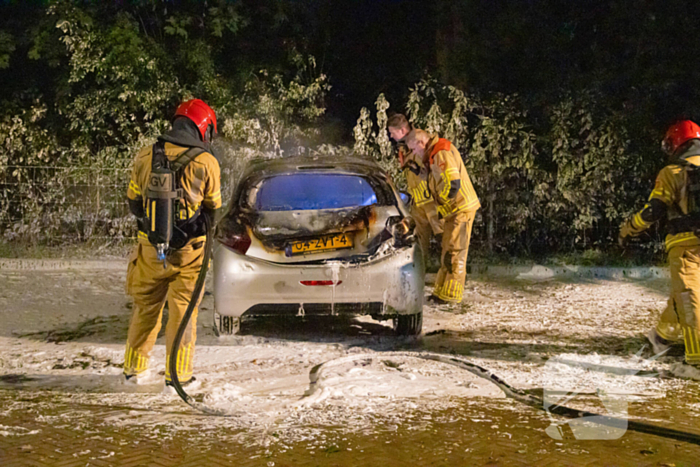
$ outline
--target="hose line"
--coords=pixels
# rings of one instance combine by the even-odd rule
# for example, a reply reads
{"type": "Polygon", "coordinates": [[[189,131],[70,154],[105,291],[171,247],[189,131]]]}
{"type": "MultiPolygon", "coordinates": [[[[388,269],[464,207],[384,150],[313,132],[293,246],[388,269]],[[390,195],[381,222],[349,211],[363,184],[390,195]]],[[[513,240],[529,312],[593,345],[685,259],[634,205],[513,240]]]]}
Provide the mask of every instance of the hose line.
{"type": "Polygon", "coordinates": [[[339,365],[361,359],[374,358],[384,358],[388,356],[417,358],[427,360],[435,361],[459,367],[475,375],[490,381],[500,388],[507,397],[537,409],[565,417],[574,419],[588,417],[596,417],[594,423],[615,428],[627,426],[629,430],[700,445],[700,434],[682,431],[633,420],[603,415],[559,405],[545,407],[544,398],[537,397],[522,390],[511,386],[501,378],[489,370],[463,358],[426,352],[392,351],[373,354],[360,354],[328,361],[317,365],[311,369],[309,376],[310,382],[310,387],[306,394],[312,401],[319,388],[324,370],[329,367],[339,365]]]}
{"type": "MultiPolygon", "coordinates": [[[[314,395],[320,386],[324,369],[363,358],[381,358],[389,356],[409,357],[435,361],[459,367],[475,375],[490,381],[500,388],[507,397],[539,410],[545,410],[550,413],[574,419],[588,417],[595,417],[595,423],[616,428],[626,425],[629,430],[700,445],[700,435],[693,433],[676,430],[638,421],[602,415],[558,405],[545,408],[544,399],[512,386],[491,371],[463,358],[426,352],[391,351],[378,353],[374,355],[360,354],[328,361],[314,366],[309,373],[310,386],[305,395],[307,402],[313,402],[314,395]]],[[[172,385],[182,400],[195,409],[210,415],[226,417],[234,417],[244,415],[241,413],[211,408],[189,396],[181,385],[177,373],[177,359],[182,338],[191,318],[203,288],[211,257],[212,247],[211,221],[208,215],[203,212],[206,229],[203,263],[193,291],[192,297],[180,324],[173,342],[169,364],[172,385]]]]}
{"type": "Polygon", "coordinates": [[[179,380],[177,372],[177,364],[180,344],[185,331],[188,325],[203,289],[211,257],[212,247],[212,230],[211,220],[206,212],[202,212],[204,219],[206,234],[204,249],[204,256],[201,269],[196,281],[190,302],[181,321],[174,339],[169,360],[169,370],[172,385],[182,400],[192,407],[207,414],[219,416],[236,416],[239,414],[211,408],[197,401],[186,393],[179,380]]]}

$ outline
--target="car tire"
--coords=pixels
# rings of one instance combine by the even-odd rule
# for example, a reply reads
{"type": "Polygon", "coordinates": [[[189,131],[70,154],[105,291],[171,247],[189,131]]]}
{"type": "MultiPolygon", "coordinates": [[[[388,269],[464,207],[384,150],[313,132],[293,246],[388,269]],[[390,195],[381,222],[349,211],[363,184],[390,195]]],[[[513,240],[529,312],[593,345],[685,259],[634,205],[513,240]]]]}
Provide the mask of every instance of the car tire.
{"type": "Polygon", "coordinates": [[[214,311],[214,324],[213,328],[215,333],[218,337],[234,335],[238,333],[240,329],[240,318],[231,316],[223,316],[214,311]]]}
{"type": "Polygon", "coordinates": [[[422,317],[423,313],[419,311],[419,313],[407,315],[398,315],[394,320],[394,329],[397,335],[406,336],[413,336],[420,335],[422,330],[422,317]]]}

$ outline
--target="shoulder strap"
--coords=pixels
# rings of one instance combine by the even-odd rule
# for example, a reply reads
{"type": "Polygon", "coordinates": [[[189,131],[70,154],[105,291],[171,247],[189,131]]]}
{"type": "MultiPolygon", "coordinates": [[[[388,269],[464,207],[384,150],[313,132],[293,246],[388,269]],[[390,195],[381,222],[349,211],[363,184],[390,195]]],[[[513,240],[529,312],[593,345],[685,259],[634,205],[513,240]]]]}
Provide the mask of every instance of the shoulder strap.
{"type": "Polygon", "coordinates": [[[151,170],[159,168],[168,167],[169,165],[165,152],[164,145],[166,144],[162,141],[158,140],[152,147],[152,157],[151,170]]]}
{"type": "Polygon", "coordinates": [[[191,147],[179,155],[175,160],[171,162],[171,166],[172,170],[180,174],[196,157],[205,152],[203,149],[195,147],[191,147]]]}

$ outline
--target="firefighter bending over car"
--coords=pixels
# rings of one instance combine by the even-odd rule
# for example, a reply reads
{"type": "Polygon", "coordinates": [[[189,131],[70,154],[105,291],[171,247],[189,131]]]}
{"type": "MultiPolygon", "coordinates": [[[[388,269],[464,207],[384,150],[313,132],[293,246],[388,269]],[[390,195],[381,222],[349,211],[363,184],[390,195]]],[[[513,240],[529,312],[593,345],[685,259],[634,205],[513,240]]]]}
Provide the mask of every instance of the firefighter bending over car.
{"type": "Polygon", "coordinates": [[[471,233],[476,212],[481,206],[459,152],[448,140],[430,135],[421,129],[415,129],[406,136],[407,147],[422,160],[423,170],[427,172],[426,176],[430,193],[437,204],[438,217],[444,220],[444,230],[442,240],[441,267],[438,273],[431,301],[438,304],[461,302],[466,278],[466,263],[471,233]]]}
{"type": "MultiPolygon", "coordinates": [[[[176,110],[171,130],[158,138],[154,145],[143,148],[135,158],[127,195],[131,212],[137,217],[139,229],[137,246],[129,259],[126,289],[134,301],[125,352],[124,373],[127,380],[136,380],[148,369],[150,354],[161,326],[162,312],[167,299],[169,316],[166,328],[166,348],[165,383],[171,385],[169,358],[178,327],[191,300],[201,301],[201,297],[192,297],[197,278],[203,265],[205,230],[204,215],[214,220],[214,212],[221,207],[220,170],[218,162],[210,150],[210,144],[217,131],[215,112],[201,100],[194,99],[182,103],[176,110]]],[[[177,366],[178,378],[184,385],[194,380],[192,367],[196,337],[196,307],[180,344],[177,366]]]]}
{"type": "Polygon", "coordinates": [[[671,292],[667,306],[656,327],[649,331],[648,337],[656,353],[665,351],[674,343],[685,342],[685,362],[700,368],[700,126],[689,120],[685,120],[672,125],[668,130],[662,143],[662,149],[670,158],[671,163],[662,169],[657,176],[654,188],[644,208],[620,226],[619,242],[623,246],[629,238],[636,236],[664,217],[668,219],[668,234],[665,241],[668,255],[671,275],[671,292]]]}
{"type": "Polygon", "coordinates": [[[398,156],[400,167],[406,178],[408,190],[411,196],[411,215],[416,223],[416,233],[424,255],[427,257],[429,249],[431,234],[438,236],[443,233],[444,222],[438,218],[437,206],[428,188],[428,171],[423,169],[423,160],[408,149],[405,139],[412,130],[411,125],[403,114],[396,114],[388,119],[387,126],[391,138],[397,142],[398,156]]]}

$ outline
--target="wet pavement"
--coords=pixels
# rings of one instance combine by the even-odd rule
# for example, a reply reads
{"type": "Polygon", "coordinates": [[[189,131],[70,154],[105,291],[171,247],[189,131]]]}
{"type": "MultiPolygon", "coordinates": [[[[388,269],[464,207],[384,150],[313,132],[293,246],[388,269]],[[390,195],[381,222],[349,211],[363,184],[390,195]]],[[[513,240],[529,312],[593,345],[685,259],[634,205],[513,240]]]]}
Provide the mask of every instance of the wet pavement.
{"type": "MultiPolygon", "coordinates": [[[[0,416],[0,432],[8,429],[8,425],[18,427],[13,434],[0,436],[0,460],[3,466],[25,465],[96,466],[211,465],[292,466],[315,465],[382,465],[391,466],[414,465],[632,465],[667,466],[697,465],[700,454],[698,446],[632,432],[617,440],[575,440],[570,430],[564,430],[564,440],[554,440],[544,433],[550,422],[543,412],[515,409],[511,401],[466,401],[448,412],[422,413],[417,421],[384,426],[379,420],[371,433],[348,433],[333,427],[323,427],[323,436],[291,443],[277,438],[274,431],[265,435],[273,442],[236,441],[231,438],[249,438],[244,431],[232,432],[223,429],[213,430],[194,439],[187,431],[170,431],[165,423],[158,434],[144,430],[116,427],[104,421],[116,413],[132,411],[131,407],[104,407],[97,400],[93,406],[76,406],[49,393],[21,394],[0,390],[0,402],[4,407],[19,399],[31,401],[35,408],[10,417],[0,416]],[[90,423],[74,427],[69,421],[73,410],[89,411],[92,418],[90,423]]],[[[644,411],[644,407],[635,407],[630,412],[644,411]]]]}
{"type": "MultiPolygon", "coordinates": [[[[482,389],[478,377],[448,365],[385,356],[392,351],[431,352],[465,358],[498,374],[510,384],[538,396],[572,397],[564,404],[598,413],[614,413],[621,400],[630,419],[700,434],[700,383],[683,377],[680,356],[655,358],[645,346],[644,334],[665,304],[666,282],[662,280],[633,281],[470,279],[462,306],[425,308],[424,336],[419,339],[394,338],[388,323],[369,320],[313,319],[285,321],[268,319],[247,323],[240,337],[217,339],[211,331],[211,295],[205,299],[199,321],[197,367],[202,384],[192,392],[198,399],[244,410],[242,418],[222,418],[203,415],[164,391],[157,372],[153,386],[125,387],[119,377],[123,340],[129,317],[129,301],[123,294],[123,273],[116,269],[107,271],[0,271],[0,301],[5,324],[0,331],[0,465],[79,465],[252,465],[259,466],[348,465],[651,465],[700,465],[700,446],[630,430],[617,433],[594,428],[592,437],[614,436],[618,439],[580,439],[586,431],[562,418],[482,389]],[[316,364],[357,354],[359,361],[332,369],[324,380],[324,397],[305,406],[309,370],[316,364]],[[561,432],[561,440],[549,436],[561,432]]],[[[157,346],[153,362],[162,359],[162,346],[157,346]]]]}

